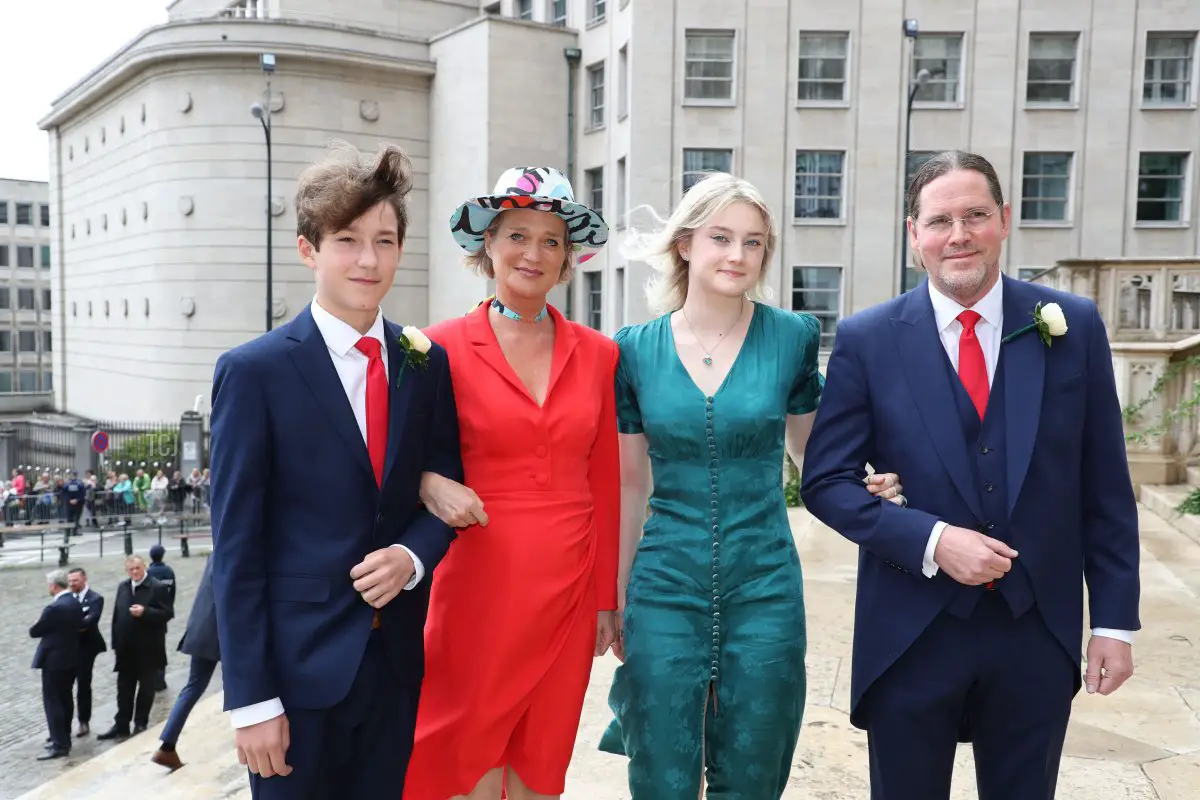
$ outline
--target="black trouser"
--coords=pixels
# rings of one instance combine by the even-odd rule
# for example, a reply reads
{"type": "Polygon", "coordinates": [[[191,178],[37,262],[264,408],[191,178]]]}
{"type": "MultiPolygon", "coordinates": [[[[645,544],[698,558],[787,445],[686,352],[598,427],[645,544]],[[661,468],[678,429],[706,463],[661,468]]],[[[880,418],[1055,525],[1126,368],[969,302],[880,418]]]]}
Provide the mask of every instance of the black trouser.
{"type": "Polygon", "coordinates": [[[76,703],[78,714],[78,719],[81,724],[89,724],[92,710],[92,680],[95,655],[81,656],[75,675],[76,689],[77,696],[76,703]]]}
{"type": "Polygon", "coordinates": [[[74,713],[71,687],[74,671],[70,669],[57,670],[53,669],[42,669],[42,684],[43,704],[48,726],[52,749],[66,751],[71,750],[70,723],[74,713]]]}
{"type": "Polygon", "coordinates": [[[157,671],[157,667],[140,664],[117,669],[117,712],[115,718],[115,726],[120,730],[129,730],[131,719],[135,727],[148,726],[149,713],[153,702],[155,691],[154,685],[157,671]]]}

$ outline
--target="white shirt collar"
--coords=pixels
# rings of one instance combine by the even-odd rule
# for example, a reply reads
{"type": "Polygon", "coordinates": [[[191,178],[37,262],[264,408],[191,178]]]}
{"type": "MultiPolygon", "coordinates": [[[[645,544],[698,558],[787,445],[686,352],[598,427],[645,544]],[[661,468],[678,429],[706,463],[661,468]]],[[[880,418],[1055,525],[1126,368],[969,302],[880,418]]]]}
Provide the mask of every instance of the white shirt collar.
{"type": "MultiPolygon", "coordinates": [[[[321,307],[315,296],[310,306],[313,319],[323,339],[330,350],[341,357],[345,357],[352,352],[361,354],[356,345],[363,336],[350,325],[334,316],[321,307]]],[[[386,352],[386,344],[382,312],[378,311],[372,326],[365,335],[376,339],[380,342],[384,352],[386,352]]]]}
{"type": "MultiPolygon", "coordinates": [[[[1000,276],[993,287],[971,308],[980,315],[983,321],[999,329],[1002,325],[1003,317],[1003,280],[1000,276]]],[[[943,294],[934,287],[933,280],[927,282],[938,330],[945,331],[952,323],[956,322],[959,315],[967,309],[954,300],[943,294]]]]}
{"type": "Polygon", "coordinates": [[[138,581],[133,581],[131,578],[131,588],[134,589],[138,588],[145,580],[148,576],[148,572],[142,579],[138,581]]]}

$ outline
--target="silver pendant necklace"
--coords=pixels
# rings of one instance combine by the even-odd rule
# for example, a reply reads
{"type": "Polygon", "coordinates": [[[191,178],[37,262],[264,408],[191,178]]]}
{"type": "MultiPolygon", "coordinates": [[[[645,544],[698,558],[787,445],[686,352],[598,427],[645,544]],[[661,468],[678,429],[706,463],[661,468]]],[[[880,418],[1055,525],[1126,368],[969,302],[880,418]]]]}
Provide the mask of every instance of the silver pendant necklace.
{"type": "Polygon", "coordinates": [[[725,341],[725,337],[739,324],[744,315],[745,305],[744,300],[736,320],[719,336],[718,341],[711,349],[706,347],[697,334],[688,317],[685,309],[681,308],[680,310],[690,331],[697,342],[705,353],[702,363],[707,367],[711,367],[713,363],[712,353],[725,341]]]}

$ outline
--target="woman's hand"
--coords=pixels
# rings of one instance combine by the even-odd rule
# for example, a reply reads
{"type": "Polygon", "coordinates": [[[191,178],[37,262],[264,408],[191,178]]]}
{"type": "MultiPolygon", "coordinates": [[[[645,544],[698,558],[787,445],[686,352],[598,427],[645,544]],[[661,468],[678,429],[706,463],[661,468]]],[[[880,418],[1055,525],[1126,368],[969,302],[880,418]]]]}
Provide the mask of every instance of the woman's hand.
{"type": "Polygon", "coordinates": [[[488,525],[489,519],[484,510],[484,504],[473,490],[453,480],[432,472],[422,473],[419,494],[420,499],[430,512],[446,524],[456,528],[464,528],[476,524],[484,527],[488,525]]]}
{"type": "Polygon", "coordinates": [[[907,500],[903,495],[899,476],[894,473],[877,473],[867,477],[865,481],[868,491],[873,494],[903,507],[907,507],[907,500]]]}
{"type": "Polygon", "coordinates": [[[618,639],[617,624],[615,620],[616,612],[612,611],[599,611],[598,616],[597,638],[595,652],[596,657],[603,656],[618,639]]]}

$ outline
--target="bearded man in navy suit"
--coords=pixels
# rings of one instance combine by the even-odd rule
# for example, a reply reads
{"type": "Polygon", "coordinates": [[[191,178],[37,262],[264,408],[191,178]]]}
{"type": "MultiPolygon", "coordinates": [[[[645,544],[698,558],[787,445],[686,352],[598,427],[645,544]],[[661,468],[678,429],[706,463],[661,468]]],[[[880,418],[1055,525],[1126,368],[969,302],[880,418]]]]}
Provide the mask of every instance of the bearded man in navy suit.
{"type": "Polygon", "coordinates": [[[1086,689],[1107,696],[1133,673],[1131,642],[1139,624],[1139,527],[1107,335],[1094,302],[1000,275],[1001,247],[1012,222],[995,170],[982,156],[956,151],[936,155],[916,173],[908,195],[911,249],[930,276],[910,293],[842,321],[828,367],[828,379],[805,456],[802,496],[812,514],[860,546],[852,683],[852,723],[868,732],[873,800],[948,799],[956,742],[973,742],[980,800],[1048,800],[1053,797],[1073,697],[1080,687],[1084,578],[1089,589],[1086,689]],[[906,508],[862,491],[862,464],[905,476],[906,508]]]}
{"type": "Polygon", "coordinates": [[[433,569],[448,550],[454,531],[419,504],[419,484],[424,470],[462,481],[456,410],[446,354],[417,331],[385,320],[379,306],[395,278],[408,223],[406,199],[412,185],[411,163],[401,150],[391,145],[371,159],[344,145],[301,174],[296,199],[299,255],[316,277],[316,297],[291,322],[223,355],[217,363],[212,399],[211,491],[214,538],[212,572],[226,708],[231,711],[239,757],[248,767],[254,798],[400,797],[411,747],[424,664],[423,633],[433,569]]]}

